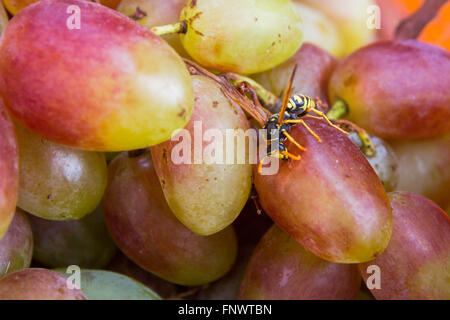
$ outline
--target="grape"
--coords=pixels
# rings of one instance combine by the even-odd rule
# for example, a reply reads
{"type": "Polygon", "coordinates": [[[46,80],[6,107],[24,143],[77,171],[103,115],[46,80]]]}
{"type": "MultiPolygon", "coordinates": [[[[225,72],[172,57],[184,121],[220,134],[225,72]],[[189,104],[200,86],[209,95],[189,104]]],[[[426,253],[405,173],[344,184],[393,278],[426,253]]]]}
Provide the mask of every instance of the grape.
{"type": "Polygon", "coordinates": [[[303,42],[313,44],[334,55],[339,57],[344,55],[345,45],[344,47],[343,37],[339,30],[338,25],[335,21],[331,20],[327,15],[313,7],[299,2],[293,2],[294,10],[302,17],[304,28],[303,33],[304,35],[303,42]]]}
{"type": "Polygon", "coordinates": [[[85,294],[80,289],[69,289],[65,277],[53,271],[36,268],[30,268],[14,272],[0,279],[0,300],[85,300],[86,298],[85,294]]]}
{"type": "Polygon", "coordinates": [[[289,0],[266,0],[252,1],[230,0],[204,1],[190,0],[182,11],[180,20],[187,20],[187,34],[180,34],[181,41],[188,54],[205,67],[220,71],[229,71],[244,74],[250,74],[265,71],[287,60],[300,47],[302,39],[302,26],[300,17],[298,16],[289,0]]]}
{"type": "MultiPolygon", "coordinates": [[[[162,300],[159,296],[149,288],[138,282],[128,277],[111,271],[99,270],[81,269],[80,278],[80,287],[86,295],[89,300],[162,300]]],[[[56,269],[55,271],[67,277],[71,276],[71,273],[66,273],[66,269],[56,269]]]]}
{"type": "Polygon", "coordinates": [[[33,236],[27,216],[22,210],[17,209],[13,219],[6,233],[0,241],[0,277],[6,274],[22,269],[30,267],[33,251],[33,236]]]}
{"type": "Polygon", "coordinates": [[[240,244],[238,254],[237,260],[233,267],[225,276],[203,288],[200,291],[196,297],[197,300],[237,300],[241,283],[251,255],[255,245],[244,245],[240,244]]]}
{"type": "Polygon", "coordinates": [[[189,120],[193,105],[192,83],[186,67],[182,60],[166,42],[132,20],[108,8],[91,2],[75,0],[43,0],[22,10],[7,26],[0,44],[0,74],[2,79],[0,89],[6,105],[22,125],[43,137],[54,142],[83,149],[98,151],[117,151],[143,148],[169,139],[173,131],[184,126],[189,120]],[[75,14],[69,15],[66,11],[71,4],[80,7],[80,29],[71,29],[66,26],[72,19],[76,23],[75,14]]]}
{"type": "Polygon", "coordinates": [[[70,265],[76,265],[86,268],[102,268],[106,266],[112,258],[115,252],[115,246],[108,233],[105,224],[101,207],[99,207],[92,213],[78,220],[68,221],[53,221],[30,216],[30,223],[33,231],[34,239],[34,259],[51,268],[62,267],[66,267],[70,265]]]}
{"type": "Polygon", "coordinates": [[[354,299],[359,290],[361,282],[356,265],[347,264],[338,264],[322,260],[303,248],[297,241],[281,230],[278,226],[274,225],[263,237],[253,253],[242,283],[239,294],[240,299],[265,300],[269,299],[286,300],[333,299],[354,299]]]}
{"type": "Polygon", "coordinates": [[[376,299],[446,299],[450,299],[450,288],[448,280],[450,268],[450,220],[444,211],[430,200],[416,194],[405,192],[394,192],[389,194],[394,220],[394,226],[390,243],[385,251],[374,260],[360,265],[361,274],[366,281],[372,274],[366,272],[369,265],[379,266],[381,282],[380,289],[370,290],[376,299]]]}
{"type": "Polygon", "coordinates": [[[111,262],[107,267],[107,269],[118,273],[123,274],[140,282],[144,284],[157,293],[163,298],[167,298],[176,296],[178,291],[178,287],[174,284],[160,278],[145,270],[141,268],[129,259],[122,253],[119,250],[111,262]]]}
{"type": "MultiPolygon", "coordinates": [[[[307,249],[323,259],[334,262],[353,263],[371,260],[385,249],[389,241],[392,228],[392,219],[388,199],[381,183],[376,174],[358,148],[346,136],[323,121],[315,119],[305,119],[306,124],[323,140],[320,144],[303,126],[297,125],[291,129],[291,136],[308,150],[301,153],[302,158],[298,161],[281,161],[277,175],[265,175],[255,174],[254,182],[262,207],[278,226],[288,233],[307,249]]],[[[291,142],[285,145],[289,151],[295,154],[299,153],[291,142]]]]}
{"type": "MultiPolygon", "coordinates": [[[[140,24],[148,28],[177,22],[179,19],[181,11],[188,0],[166,0],[162,1],[158,0],[122,0],[117,8],[118,11],[125,15],[130,17],[135,20],[140,24]]],[[[178,34],[168,34],[161,37],[168,42],[180,55],[187,58],[188,55],[181,43],[180,38],[178,34]]]]}
{"type": "Polygon", "coordinates": [[[149,152],[142,153],[142,155],[130,158],[126,153],[121,154],[112,161],[109,167],[109,182],[103,202],[106,223],[112,237],[119,248],[133,261],[146,270],[168,281],[184,285],[196,285],[208,283],[219,278],[229,271],[235,260],[237,248],[236,235],[231,227],[211,236],[199,236],[193,233],[180,223],[169,209],[153,166],[149,152]]]}
{"type": "MultiPolygon", "coordinates": [[[[390,145],[385,141],[375,136],[369,136],[376,150],[375,154],[372,156],[366,156],[366,158],[373,168],[381,181],[386,191],[389,192],[395,190],[398,183],[399,177],[399,166],[397,157],[394,151],[390,145]]],[[[357,135],[356,133],[350,133],[349,137],[360,149],[363,147],[361,139],[357,135]]]]}
{"type": "Polygon", "coordinates": [[[319,98],[326,103],[327,99],[327,90],[328,80],[332,72],[336,65],[337,60],[325,51],[312,44],[305,43],[289,60],[278,66],[270,70],[253,76],[253,78],[261,84],[267,89],[282,97],[286,88],[295,65],[299,65],[293,83],[294,93],[299,93],[304,94],[313,98],[319,98]]]}
{"type": "Polygon", "coordinates": [[[0,239],[2,238],[13,218],[14,213],[17,200],[19,175],[18,172],[18,149],[16,137],[13,124],[11,122],[7,112],[4,107],[0,97],[0,239]]]}
{"type": "Polygon", "coordinates": [[[329,97],[333,102],[340,99],[347,103],[349,112],[346,118],[380,138],[393,139],[423,138],[436,136],[450,131],[450,123],[448,119],[450,115],[450,86],[450,52],[415,40],[378,42],[358,50],[342,61],[337,67],[330,78],[329,91],[329,97]]]}
{"type": "Polygon", "coordinates": [[[242,109],[228,100],[219,87],[214,81],[203,76],[193,76],[194,94],[196,98],[194,110],[191,120],[185,128],[191,137],[191,142],[185,149],[190,151],[189,163],[174,162],[173,158],[179,156],[181,143],[187,144],[187,138],[183,137],[170,140],[151,148],[152,155],[157,173],[169,206],[177,218],[188,228],[199,235],[210,235],[222,230],[232,223],[244,206],[249,196],[251,188],[251,179],[252,171],[251,166],[247,161],[248,148],[239,148],[239,143],[235,143],[233,148],[230,139],[226,140],[226,129],[231,130],[243,141],[244,131],[250,127],[242,109]],[[223,147],[223,156],[218,160],[223,160],[223,164],[218,164],[208,150],[208,146],[214,146],[212,139],[222,139],[223,147]],[[223,137],[215,137],[208,141],[204,136],[199,136],[195,130],[196,122],[204,134],[211,128],[220,132],[223,137]],[[242,159],[243,165],[237,162],[240,151],[246,159],[242,159]],[[202,146],[201,151],[196,145],[194,139],[201,140],[202,146]],[[200,164],[195,163],[195,153],[201,155],[200,164]],[[236,160],[231,164],[226,163],[227,157],[236,160]],[[233,154],[227,154],[227,149],[233,150],[233,154]]]}
{"type": "Polygon", "coordinates": [[[6,12],[2,2],[0,0],[0,34],[2,33],[8,23],[8,16],[6,12]]]}
{"type": "Polygon", "coordinates": [[[391,141],[391,144],[397,155],[399,164],[399,182],[396,189],[420,194],[432,200],[442,207],[450,204],[449,192],[450,188],[450,134],[446,134],[445,136],[420,140],[391,141]]]}
{"type": "MultiPolygon", "coordinates": [[[[9,12],[13,15],[15,15],[24,8],[40,0],[3,0],[4,3],[9,12]]],[[[121,0],[91,0],[91,1],[99,3],[108,7],[114,9],[116,8],[120,1],[121,0]]]]}
{"type": "Polygon", "coordinates": [[[103,154],[99,153],[79,150],[56,144],[41,138],[17,124],[16,131],[18,140],[20,157],[19,163],[20,169],[19,195],[18,206],[28,212],[43,218],[55,220],[65,220],[78,219],[95,210],[100,202],[106,187],[107,171],[105,158],[103,154]]]}
{"type": "Polygon", "coordinates": [[[375,0],[342,0],[338,1],[334,0],[296,0],[294,1],[305,4],[317,9],[328,16],[336,25],[341,36],[344,50],[341,54],[341,56],[346,55],[363,46],[375,40],[376,36],[376,29],[368,27],[368,21],[372,22],[368,13],[368,9],[375,4],[375,0]]]}

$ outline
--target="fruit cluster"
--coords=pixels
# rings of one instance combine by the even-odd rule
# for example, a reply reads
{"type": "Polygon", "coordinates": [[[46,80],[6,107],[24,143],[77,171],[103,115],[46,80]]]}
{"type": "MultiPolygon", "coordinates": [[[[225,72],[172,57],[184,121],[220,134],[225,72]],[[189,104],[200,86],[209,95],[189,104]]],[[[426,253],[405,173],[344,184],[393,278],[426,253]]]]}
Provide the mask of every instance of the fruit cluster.
{"type": "Polygon", "coordinates": [[[417,39],[395,39],[395,26],[424,2],[418,0],[413,9],[400,0],[163,0],[4,0],[0,5],[0,248],[0,299],[397,299],[450,299],[450,68],[448,4],[444,5],[417,39]],[[268,159],[279,166],[274,174],[264,174],[268,159]],[[369,27],[371,19],[383,19],[383,30],[369,27]],[[263,128],[272,128],[271,134],[251,136],[263,128]]]}

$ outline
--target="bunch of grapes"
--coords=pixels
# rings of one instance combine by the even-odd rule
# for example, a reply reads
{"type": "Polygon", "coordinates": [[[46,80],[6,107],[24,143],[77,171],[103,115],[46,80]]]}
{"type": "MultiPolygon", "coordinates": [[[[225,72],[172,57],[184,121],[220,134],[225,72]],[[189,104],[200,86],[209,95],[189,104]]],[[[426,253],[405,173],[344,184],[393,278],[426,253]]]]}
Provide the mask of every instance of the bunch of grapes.
{"type": "MultiPolygon", "coordinates": [[[[399,26],[397,36],[368,27],[368,8],[374,9],[375,0],[282,0],[100,0],[4,0],[0,5],[0,248],[0,299],[427,299],[450,299],[450,52],[436,43],[404,38],[399,26]],[[75,273],[80,277],[79,287],[69,287],[67,279],[75,273]],[[268,159],[279,166],[273,174],[264,174],[268,159]],[[275,129],[260,135],[258,129],[275,129]]],[[[384,20],[393,12],[385,0],[381,14],[384,20]]],[[[418,15],[427,15],[426,4],[418,15]]]]}

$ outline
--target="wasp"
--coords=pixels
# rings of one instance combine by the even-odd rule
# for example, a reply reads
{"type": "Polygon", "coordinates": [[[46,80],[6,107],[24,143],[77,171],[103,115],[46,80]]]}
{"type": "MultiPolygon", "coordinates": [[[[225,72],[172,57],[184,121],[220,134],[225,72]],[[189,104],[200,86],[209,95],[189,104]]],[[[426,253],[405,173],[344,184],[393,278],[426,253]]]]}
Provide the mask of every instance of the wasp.
{"type": "Polygon", "coordinates": [[[260,162],[258,168],[258,172],[261,173],[264,160],[271,156],[286,161],[290,159],[295,160],[300,160],[302,156],[293,154],[288,151],[284,142],[288,140],[299,149],[306,152],[306,148],[302,146],[289,134],[290,130],[294,125],[299,124],[303,125],[311,135],[312,135],[321,143],[321,138],[308,126],[302,118],[307,117],[323,119],[331,126],[347,135],[348,133],[332,123],[323,112],[316,109],[317,105],[314,99],[302,94],[296,94],[291,96],[292,86],[297,68],[297,64],[294,68],[287,87],[285,91],[280,112],[273,114],[261,106],[253,91],[252,93],[253,101],[248,98],[245,94],[246,85],[239,91],[228,81],[227,77],[216,75],[203,68],[191,61],[184,59],[185,62],[191,74],[203,75],[213,80],[219,84],[224,95],[239,106],[245,111],[262,127],[267,130],[267,134],[266,138],[267,146],[266,154],[260,162]],[[272,150],[272,142],[277,141],[277,149],[272,150]],[[314,112],[315,116],[310,114],[314,112]]]}
{"type": "Polygon", "coordinates": [[[321,138],[308,126],[302,118],[307,117],[322,119],[326,121],[329,125],[347,135],[348,133],[332,123],[323,112],[316,109],[316,102],[311,98],[302,94],[296,94],[291,96],[292,84],[295,77],[297,66],[296,64],[293,71],[288,85],[284,94],[282,106],[280,112],[269,117],[263,128],[267,130],[266,143],[267,141],[267,150],[266,155],[260,162],[258,168],[258,173],[261,173],[263,164],[266,158],[271,157],[275,157],[285,161],[290,159],[295,160],[300,160],[302,156],[293,154],[288,151],[284,143],[287,139],[301,151],[306,151],[306,148],[301,145],[289,134],[291,127],[297,124],[303,125],[309,133],[315,137],[321,143],[321,138]],[[278,148],[274,150],[272,148],[274,140],[278,140],[278,148]],[[311,111],[315,116],[310,114],[311,111]]]}

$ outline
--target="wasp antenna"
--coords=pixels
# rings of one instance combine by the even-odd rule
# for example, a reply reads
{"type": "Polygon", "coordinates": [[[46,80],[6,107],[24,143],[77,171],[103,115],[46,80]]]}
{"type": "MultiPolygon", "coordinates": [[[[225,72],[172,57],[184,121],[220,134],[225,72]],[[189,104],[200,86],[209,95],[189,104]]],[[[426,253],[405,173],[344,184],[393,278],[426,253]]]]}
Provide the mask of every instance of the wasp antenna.
{"type": "Polygon", "coordinates": [[[283,103],[281,108],[280,113],[278,124],[280,126],[282,125],[284,117],[284,115],[288,102],[290,98],[292,88],[293,80],[294,80],[297,68],[298,65],[296,64],[291,75],[290,80],[285,92],[283,99],[283,103]]]}

